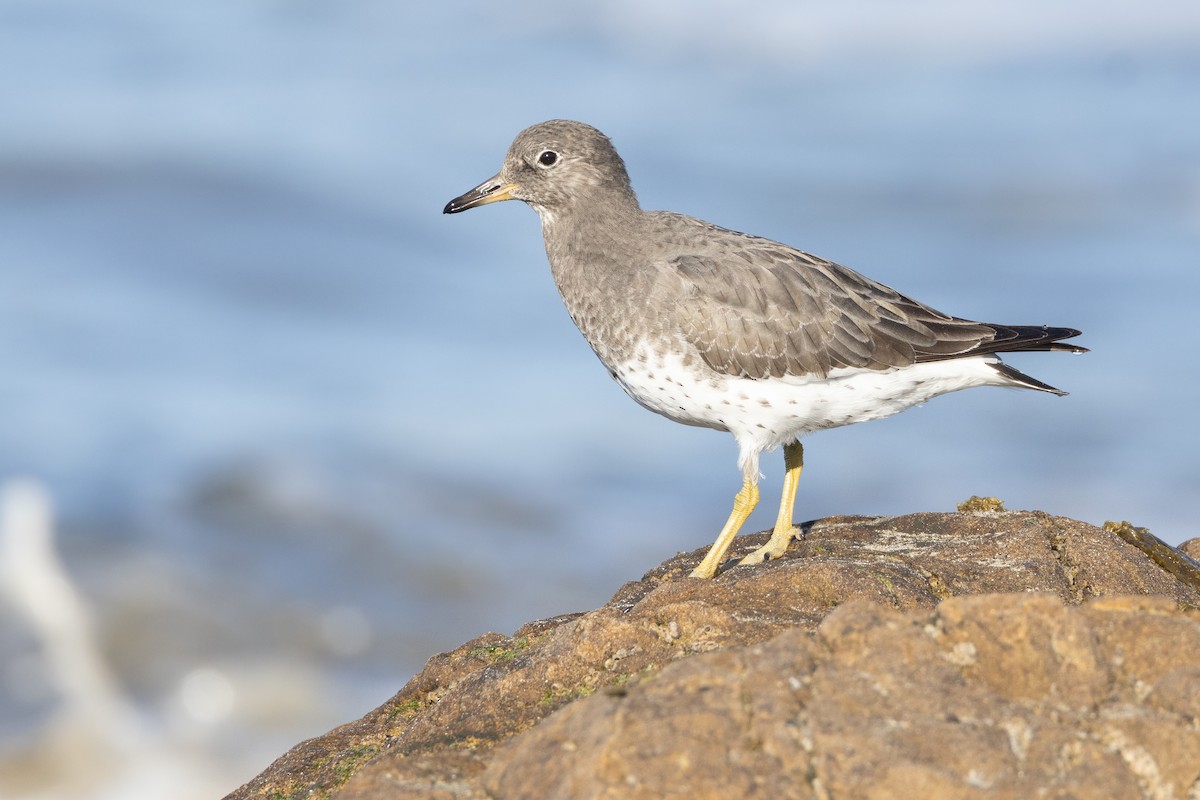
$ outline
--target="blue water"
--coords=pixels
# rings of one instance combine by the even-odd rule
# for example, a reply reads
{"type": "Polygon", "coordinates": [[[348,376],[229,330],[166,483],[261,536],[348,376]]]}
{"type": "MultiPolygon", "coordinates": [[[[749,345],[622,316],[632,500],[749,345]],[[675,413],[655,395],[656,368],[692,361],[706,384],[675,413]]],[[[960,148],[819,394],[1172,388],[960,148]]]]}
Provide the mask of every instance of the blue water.
{"type": "MultiPolygon", "coordinates": [[[[1200,9],[1167,1],[1101,10],[1082,2],[965,7],[934,0],[897,12],[884,3],[642,4],[569,11],[554,3],[223,2],[195,4],[10,0],[0,14],[0,479],[36,478],[53,494],[65,566],[90,602],[102,651],[148,719],[170,720],[183,676],[200,664],[237,676],[254,664],[303,666],[326,701],[272,717],[235,710],[188,740],[233,788],[286,746],[380,704],[433,654],[489,629],[510,632],[526,619],[593,607],[666,556],[709,544],[739,483],[729,436],[671,424],[636,407],[611,383],[565,315],[548,274],[535,215],[515,202],[444,218],[443,203],[495,172],[515,132],[546,117],[581,118],[614,137],[645,207],[669,208],[784,241],[849,265],[948,312],[995,322],[1078,326],[1092,354],[1010,359],[1071,397],[987,390],[945,397],[895,418],[811,437],[797,515],[947,510],[974,493],[1093,522],[1126,518],[1175,543],[1194,536],[1200,445],[1192,417],[1200,392],[1190,353],[1200,278],[1200,9]],[[329,631],[348,618],[361,630],[348,644],[329,631]]],[[[0,735],[25,741],[51,710],[53,692],[10,688],[0,702],[0,735]]],[[[0,637],[0,662],[37,659],[31,636],[0,637]]],[[[779,488],[779,457],[765,459],[764,498],[779,488]]]]}

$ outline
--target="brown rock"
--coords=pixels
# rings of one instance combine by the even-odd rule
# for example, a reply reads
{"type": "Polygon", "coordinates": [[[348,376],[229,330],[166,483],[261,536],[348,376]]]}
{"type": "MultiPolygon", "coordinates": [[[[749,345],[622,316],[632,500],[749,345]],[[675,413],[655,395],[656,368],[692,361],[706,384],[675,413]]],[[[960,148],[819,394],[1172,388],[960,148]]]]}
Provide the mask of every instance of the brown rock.
{"type": "MultiPolygon", "coordinates": [[[[1194,562],[1200,562],[1200,543],[1200,538],[1192,538],[1182,543],[1179,547],[1179,551],[1185,554],[1194,562]]],[[[1200,568],[1200,563],[1196,565],[1200,568]]]]}
{"type": "MultiPolygon", "coordinates": [[[[880,518],[832,518],[805,525],[805,536],[777,563],[729,568],[711,582],[684,577],[704,551],[670,559],[593,612],[531,623],[509,638],[491,633],[437,657],[391,701],[358,721],[296,747],[230,798],[520,798],[799,797],[1168,797],[1200,793],[1200,615],[1200,586],[1157,548],[1162,544],[1140,528],[1133,537],[1038,512],[985,512],[880,518]]],[[[764,540],[761,534],[741,539],[736,549],[747,553],[764,540]]]]}

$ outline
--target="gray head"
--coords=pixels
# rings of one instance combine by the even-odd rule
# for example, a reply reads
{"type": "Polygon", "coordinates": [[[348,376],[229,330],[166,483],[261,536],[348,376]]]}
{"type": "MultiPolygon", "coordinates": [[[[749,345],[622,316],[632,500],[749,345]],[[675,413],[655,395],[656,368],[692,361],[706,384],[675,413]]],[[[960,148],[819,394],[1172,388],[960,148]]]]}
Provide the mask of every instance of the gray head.
{"type": "Polygon", "coordinates": [[[553,120],[533,125],[520,133],[509,148],[502,168],[498,174],[448,203],[443,213],[455,213],[489,203],[511,199],[522,200],[538,211],[544,222],[551,220],[561,211],[580,206],[593,207],[600,202],[618,208],[637,208],[637,202],[623,162],[607,137],[597,129],[582,123],[568,120],[553,120]]]}

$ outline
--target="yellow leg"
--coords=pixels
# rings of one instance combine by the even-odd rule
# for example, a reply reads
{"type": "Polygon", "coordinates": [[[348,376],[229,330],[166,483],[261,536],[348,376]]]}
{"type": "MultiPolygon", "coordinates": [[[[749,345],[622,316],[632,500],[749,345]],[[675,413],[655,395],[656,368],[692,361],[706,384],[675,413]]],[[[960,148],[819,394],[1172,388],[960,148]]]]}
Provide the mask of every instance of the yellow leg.
{"type": "Polygon", "coordinates": [[[735,497],[732,511],[716,540],[698,566],[690,573],[690,577],[703,578],[713,578],[734,538],[757,504],[759,497],[759,492],[756,481],[756,477],[746,476],[741,489],[735,497]]]}
{"type": "Polygon", "coordinates": [[[803,447],[798,441],[785,445],[784,452],[786,469],[781,502],[777,519],[772,535],[767,543],[742,559],[739,564],[755,564],[781,557],[794,537],[793,522],[793,513],[796,494],[803,466],[803,447]]]}

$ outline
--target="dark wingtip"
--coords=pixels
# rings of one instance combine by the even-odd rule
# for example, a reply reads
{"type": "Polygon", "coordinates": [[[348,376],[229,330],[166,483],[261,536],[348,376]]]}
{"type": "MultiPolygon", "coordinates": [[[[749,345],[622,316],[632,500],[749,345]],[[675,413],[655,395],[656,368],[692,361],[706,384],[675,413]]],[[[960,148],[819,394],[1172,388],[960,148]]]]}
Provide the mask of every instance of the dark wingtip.
{"type": "Polygon", "coordinates": [[[1052,343],[1046,347],[1046,350],[1053,351],[1068,352],[1076,354],[1081,354],[1090,352],[1089,348],[1076,345],[1059,343],[1052,343]]]}
{"type": "Polygon", "coordinates": [[[1081,335],[1081,331],[1071,328],[1053,327],[1049,326],[1003,325],[992,323],[984,323],[995,331],[995,339],[982,343],[973,350],[971,354],[992,352],[996,353],[1042,351],[1056,351],[1078,353],[1088,352],[1087,348],[1078,345],[1062,343],[1061,340],[1068,339],[1081,335]]]}

